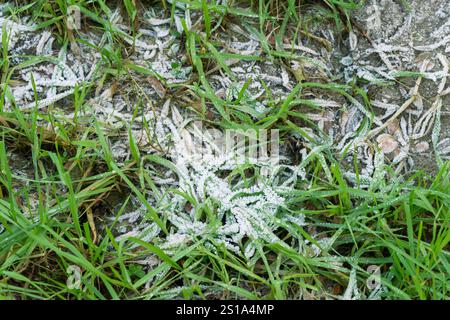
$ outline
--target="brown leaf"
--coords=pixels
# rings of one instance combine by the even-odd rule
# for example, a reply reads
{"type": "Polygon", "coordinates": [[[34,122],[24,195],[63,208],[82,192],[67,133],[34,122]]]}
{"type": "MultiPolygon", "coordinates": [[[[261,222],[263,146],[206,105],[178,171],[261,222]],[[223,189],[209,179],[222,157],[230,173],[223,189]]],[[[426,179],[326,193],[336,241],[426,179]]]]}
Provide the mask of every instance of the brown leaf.
{"type": "Polygon", "coordinates": [[[147,77],[146,79],[152,87],[156,92],[160,98],[164,98],[164,97],[166,93],[166,89],[158,79],[154,77],[147,77]]]}
{"type": "Polygon", "coordinates": [[[87,217],[88,221],[93,237],[93,243],[96,244],[97,240],[97,233],[94,221],[94,219],[92,211],[90,208],[87,208],[86,213],[87,211],[87,217]]]}
{"type": "Polygon", "coordinates": [[[429,148],[429,143],[425,141],[424,141],[417,143],[415,146],[415,151],[419,153],[421,153],[426,152],[429,148]]]}
{"type": "Polygon", "coordinates": [[[398,148],[398,141],[393,138],[390,134],[382,134],[378,136],[376,140],[383,153],[387,154],[392,152],[398,148]]]}

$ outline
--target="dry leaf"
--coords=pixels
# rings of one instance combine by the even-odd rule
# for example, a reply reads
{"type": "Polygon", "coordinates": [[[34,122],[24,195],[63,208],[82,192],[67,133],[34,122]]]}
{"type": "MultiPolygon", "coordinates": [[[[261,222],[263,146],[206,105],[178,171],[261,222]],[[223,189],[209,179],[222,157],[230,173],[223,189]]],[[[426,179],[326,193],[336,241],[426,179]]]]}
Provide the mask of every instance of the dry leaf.
{"type": "Polygon", "coordinates": [[[299,62],[295,61],[292,64],[292,72],[294,76],[299,83],[305,80],[305,77],[303,73],[303,67],[299,62]]]}
{"type": "Polygon", "coordinates": [[[146,79],[152,87],[156,92],[160,98],[164,98],[164,97],[166,93],[166,89],[158,79],[154,77],[147,77],[146,79]]]}
{"type": "Polygon", "coordinates": [[[383,153],[387,154],[392,152],[398,148],[398,141],[393,138],[390,134],[382,134],[378,136],[376,140],[383,153]]]}
{"type": "Polygon", "coordinates": [[[429,148],[429,143],[425,141],[421,142],[420,142],[415,145],[415,150],[416,152],[421,153],[426,152],[429,148]]]}
{"type": "Polygon", "coordinates": [[[97,233],[94,221],[92,210],[89,208],[88,207],[86,211],[87,213],[87,217],[88,221],[93,237],[93,243],[96,244],[97,240],[97,233]]]}

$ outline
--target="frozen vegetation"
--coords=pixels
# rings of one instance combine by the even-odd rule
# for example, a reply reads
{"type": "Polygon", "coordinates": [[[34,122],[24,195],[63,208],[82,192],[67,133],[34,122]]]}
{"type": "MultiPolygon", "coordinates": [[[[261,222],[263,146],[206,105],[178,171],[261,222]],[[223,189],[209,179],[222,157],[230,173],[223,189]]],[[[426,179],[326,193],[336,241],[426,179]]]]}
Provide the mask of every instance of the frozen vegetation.
{"type": "Polygon", "coordinates": [[[447,299],[449,290],[450,194],[450,85],[449,80],[450,38],[450,4],[449,0],[285,1],[268,0],[250,1],[163,0],[150,4],[144,1],[40,1],[13,1],[0,5],[1,42],[0,168],[0,297],[13,298],[104,299],[169,299],[174,298],[221,299],[447,299]],[[248,155],[251,143],[244,149],[228,148],[228,133],[247,141],[257,140],[258,159],[239,156],[238,150],[248,155]],[[81,279],[76,287],[66,281],[76,269],[81,279]]]}

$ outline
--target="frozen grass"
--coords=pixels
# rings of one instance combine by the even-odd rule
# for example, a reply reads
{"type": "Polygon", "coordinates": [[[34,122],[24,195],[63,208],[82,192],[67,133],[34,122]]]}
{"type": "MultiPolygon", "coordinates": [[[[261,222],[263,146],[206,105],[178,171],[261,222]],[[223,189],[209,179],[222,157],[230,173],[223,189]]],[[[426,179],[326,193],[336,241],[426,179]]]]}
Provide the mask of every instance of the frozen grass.
{"type": "MultiPolygon", "coordinates": [[[[351,10],[358,6],[352,1],[235,1],[232,6],[203,0],[159,2],[176,29],[175,9],[187,6],[204,17],[191,29],[187,20],[180,20],[187,57],[193,71],[186,82],[168,83],[153,71],[135,62],[131,57],[138,43],[138,28],[146,3],[132,0],[124,1],[120,11],[129,30],[125,32],[112,22],[115,5],[102,0],[84,1],[37,0],[6,10],[12,20],[19,16],[33,17],[35,28],[51,30],[60,46],[71,46],[72,50],[87,41],[66,26],[67,6],[75,3],[80,7],[87,25],[103,35],[103,47],[90,46],[100,53],[101,59],[92,77],[74,85],[68,101],[73,112],[70,117],[54,112],[52,107],[63,100],[53,101],[43,107],[32,79],[35,101],[25,108],[11,104],[8,108],[4,105],[15,85],[14,72],[38,62],[39,57],[27,57],[18,65],[13,65],[8,49],[8,33],[5,24],[2,35],[0,125],[2,138],[0,151],[0,297],[7,299],[145,299],[321,299],[325,298],[448,299],[450,287],[450,202],[449,163],[437,158],[439,167],[433,176],[418,170],[403,177],[387,164],[375,168],[375,179],[364,182],[356,155],[350,165],[337,156],[325,138],[305,132],[304,126],[313,124],[298,107],[309,102],[303,96],[303,90],[310,88],[328,90],[347,99],[357,98],[367,103],[365,93],[354,84],[307,82],[297,73],[298,85],[281,101],[271,97],[271,88],[265,89],[270,111],[256,121],[251,106],[253,102],[241,88],[233,101],[216,96],[208,76],[219,70],[232,75],[228,59],[259,60],[261,56],[222,53],[217,35],[231,21],[249,23],[263,50],[263,57],[281,66],[298,57],[284,45],[284,39],[299,31],[326,47],[327,41],[308,33],[313,24],[334,25],[338,33],[351,31],[351,10]],[[291,144],[293,135],[312,142],[307,155],[296,167],[303,173],[284,190],[277,191],[285,201],[274,214],[277,219],[271,234],[276,242],[247,233],[230,246],[216,236],[221,205],[214,196],[207,193],[201,200],[179,189],[161,187],[158,181],[167,178],[167,173],[181,170],[163,143],[150,141],[159,154],[147,154],[131,133],[132,123],[127,123],[129,158],[120,162],[115,156],[110,143],[118,134],[103,121],[82,116],[96,90],[115,78],[120,82],[109,89],[124,95],[144,96],[132,109],[132,121],[137,121],[141,105],[147,98],[140,84],[141,77],[152,77],[153,84],[175,102],[187,98],[198,118],[216,129],[280,129],[282,144],[291,144]],[[168,247],[164,240],[174,238],[170,207],[181,197],[204,230],[214,230],[206,234],[194,233],[184,245],[168,247]],[[145,213],[145,220],[159,230],[162,235],[159,240],[147,241],[138,234],[118,238],[114,227],[132,201],[137,201],[145,213]],[[69,287],[67,281],[73,274],[68,266],[78,266],[82,272],[80,289],[69,287]],[[29,176],[18,174],[12,153],[28,160],[29,176]],[[375,278],[370,265],[379,268],[381,285],[367,286],[375,278]],[[317,14],[303,17],[303,10],[312,6],[317,14]],[[110,206],[115,197],[120,197],[119,206],[110,206]],[[349,180],[345,170],[349,168],[355,173],[349,180]],[[112,225],[106,222],[111,215],[116,219],[112,225]],[[153,193],[155,201],[148,201],[148,193],[153,193]]],[[[260,179],[257,165],[244,164],[220,173],[231,183],[248,188],[260,179]]],[[[155,116],[158,123],[162,106],[156,105],[155,116]]],[[[150,132],[153,124],[144,122],[145,129],[150,132]]],[[[366,110],[368,120],[373,115],[366,110]]]]}

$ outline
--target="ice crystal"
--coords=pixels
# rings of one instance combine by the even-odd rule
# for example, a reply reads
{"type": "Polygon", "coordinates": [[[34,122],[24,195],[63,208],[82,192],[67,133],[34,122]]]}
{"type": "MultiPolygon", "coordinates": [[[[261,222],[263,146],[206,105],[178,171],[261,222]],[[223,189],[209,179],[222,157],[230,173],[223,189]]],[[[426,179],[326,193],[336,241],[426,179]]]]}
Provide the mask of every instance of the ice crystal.
{"type": "Polygon", "coordinates": [[[350,273],[349,282],[348,280],[348,285],[342,298],[342,300],[358,300],[362,297],[357,286],[358,285],[356,277],[356,270],[357,269],[353,268],[350,273]]]}
{"type": "MultiPolygon", "coordinates": [[[[54,38],[49,31],[36,31],[34,26],[25,25],[0,17],[0,23],[5,25],[5,30],[9,36],[8,49],[11,55],[11,59],[12,63],[17,64],[23,61],[31,48],[36,48],[34,52],[38,57],[25,68],[16,70],[14,76],[22,80],[15,86],[10,88],[12,94],[10,96],[6,95],[5,102],[6,109],[10,108],[13,103],[22,109],[39,108],[44,108],[73,94],[75,86],[91,79],[94,69],[96,63],[97,55],[90,49],[85,46],[83,47],[85,58],[81,59],[78,55],[68,51],[64,46],[55,54],[53,47],[54,38]],[[35,101],[35,94],[32,83],[33,79],[36,87],[36,92],[38,96],[38,101],[35,101]]],[[[4,31],[0,30],[0,35],[4,31]]]]}
{"type": "MultiPolygon", "coordinates": [[[[303,167],[280,164],[270,169],[268,178],[263,176],[250,185],[245,185],[243,181],[234,181],[229,179],[228,174],[243,164],[231,154],[214,154],[215,147],[212,140],[192,122],[186,119],[186,113],[181,113],[171,101],[167,100],[160,112],[153,118],[155,130],[165,134],[155,133],[154,138],[161,139],[157,143],[169,152],[165,155],[174,165],[173,170],[165,179],[155,178],[161,190],[160,194],[152,193],[149,197],[149,203],[158,203],[163,206],[158,211],[167,218],[171,226],[169,235],[165,237],[155,231],[150,233],[162,248],[170,252],[200,239],[206,239],[205,245],[213,247],[221,244],[233,252],[243,254],[250,259],[256,248],[247,243],[245,249],[241,247],[248,239],[257,243],[278,243],[287,246],[276,234],[275,230],[287,225],[307,225],[304,215],[293,215],[288,213],[286,201],[290,196],[290,192],[297,181],[305,179],[306,175],[303,167]],[[215,209],[214,222],[198,216],[198,212],[190,203],[194,202],[215,209]],[[201,146],[192,144],[203,134],[201,146]],[[173,192],[174,187],[178,192],[173,192]]],[[[144,213],[133,211],[122,218],[130,223],[143,219],[144,213]]],[[[142,223],[138,226],[120,237],[143,235],[142,223]]],[[[320,255],[318,248],[314,247],[312,251],[320,255]]],[[[255,168],[261,168],[262,164],[256,163],[255,168]]]]}

